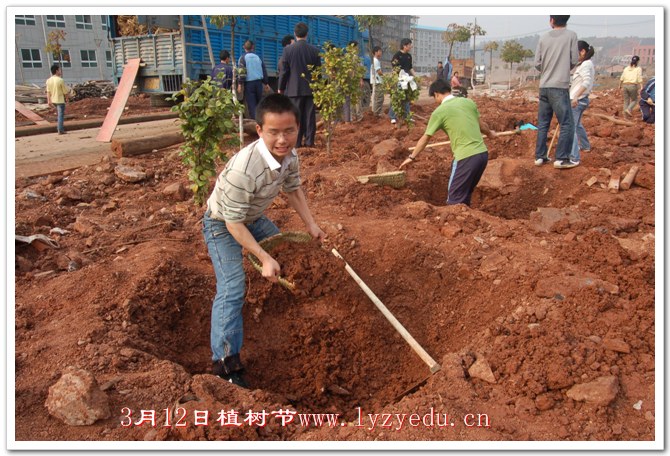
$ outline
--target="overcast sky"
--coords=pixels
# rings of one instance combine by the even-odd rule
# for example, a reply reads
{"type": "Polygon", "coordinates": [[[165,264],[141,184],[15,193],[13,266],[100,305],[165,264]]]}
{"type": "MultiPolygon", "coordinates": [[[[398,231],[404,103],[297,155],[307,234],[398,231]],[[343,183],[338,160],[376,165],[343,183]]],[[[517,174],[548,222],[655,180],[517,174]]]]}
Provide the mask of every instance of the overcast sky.
{"type": "MultiPolygon", "coordinates": [[[[521,15],[504,15],[450,16],[424,15],[419,16],[419,25],[444,28],[451,23],[457,23],[463,25],[469,22],[474,23],[476,18],[477,22],[486,32],[486,36],[482,38],[482,41],[493,39],[498,40],[509,40],[535,34],[541,34],[550,29],[548,15],[539,16],[535,15],[522,16],[521,15]]],[[[635,36],[642,38],[654,37],[654,16],[643,15],[635,16],[572,15],[568,23],[568,28],[574,30],[580,37],[595,36],[599,37],[612,36],[620,37],[635,36]]]]}

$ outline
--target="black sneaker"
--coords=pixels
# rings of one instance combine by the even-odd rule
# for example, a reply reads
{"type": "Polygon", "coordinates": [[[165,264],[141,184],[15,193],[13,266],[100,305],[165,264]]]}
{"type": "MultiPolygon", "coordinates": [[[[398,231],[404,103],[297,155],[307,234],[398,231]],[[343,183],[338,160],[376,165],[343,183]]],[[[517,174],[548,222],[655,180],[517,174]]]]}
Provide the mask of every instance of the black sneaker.
{"type": "Polygon", "coordinates": [[[224,360],[218,360],[213,363],[212,370],[214,374],[227,381],[248,390],[249,386],[244,376],[244,368],[242,365],[238,354],[224,358],[224,360]]]}
{"type": "Polygon", "coordinates": [[[249,389],[249,385],[244,376],[243,371],[237,371],[226,375],[221,376],[221,378],[235,385],[245,389],[249,389]]]}

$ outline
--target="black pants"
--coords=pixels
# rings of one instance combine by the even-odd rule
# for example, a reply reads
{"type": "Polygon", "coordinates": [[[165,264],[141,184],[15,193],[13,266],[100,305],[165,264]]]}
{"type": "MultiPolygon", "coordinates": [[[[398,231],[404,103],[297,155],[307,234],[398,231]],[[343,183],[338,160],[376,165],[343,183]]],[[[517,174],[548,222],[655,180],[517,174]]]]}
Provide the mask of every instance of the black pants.
{"type": "Polygon", "coordinates": [[[462,204],[470,205],[472,194],[486,168],[488,160],[488,152],[483,152],[464,159],[459,161],[454,161],[452,167],[452,171],[449,183],[447,205],[462,204]]]}
{"type": "Polygon", "coordinates": [[[639,104],[643,119],[647,123],[651,124],[655,123],[655,105],[650,105],[644,100],[640,100],[639,104]]]}
{"type": "Polygon", "coordinates": [[[291,100],[298,109],[300,113],[300,121],[299,132],[295,147],[309,146],[310,147],[314,145],[316,130],[316,113],[312,95],[308,96],[289,97],[291,100]]]}

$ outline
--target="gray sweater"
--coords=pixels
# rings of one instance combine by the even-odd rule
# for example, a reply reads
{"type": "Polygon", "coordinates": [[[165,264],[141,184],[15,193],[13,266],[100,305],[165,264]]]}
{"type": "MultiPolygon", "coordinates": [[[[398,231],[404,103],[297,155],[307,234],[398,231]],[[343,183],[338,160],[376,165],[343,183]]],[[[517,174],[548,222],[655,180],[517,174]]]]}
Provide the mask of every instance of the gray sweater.
{"type": "Polygon", "coordinates": [[[538,43],[535,55],[535,67],[541,72],[540,81],[540,88],[556,88],[569,89],[570,85],[570,71],[578,63],[579,55],[577,44],[577,37],[576,33],[565,28],[554,29],[542,35],[538,43]]]}

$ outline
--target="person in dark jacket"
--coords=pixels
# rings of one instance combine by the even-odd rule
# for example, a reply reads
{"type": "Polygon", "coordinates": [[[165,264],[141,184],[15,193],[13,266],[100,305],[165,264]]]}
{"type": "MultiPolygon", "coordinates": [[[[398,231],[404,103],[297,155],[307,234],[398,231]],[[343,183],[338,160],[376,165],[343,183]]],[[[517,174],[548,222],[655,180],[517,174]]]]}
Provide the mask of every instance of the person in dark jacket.
{"type": "Polygon", "coordinates": [[[279,75],[278,87],[279,91],[289,97],[298,108],[300,112],[300,119],[299,132],[295,147],[313,147],[316,133],[316,115],[311,87],[310,88],[311,74],[310,66],[320,66],[321,62],[318,48],[307,43],[308,25],[302,22],[295,24],[294,31],[296,41],[284,49],[282,69],[279,75]]]}
{"type": "Polygon", "coordinates": [[[437,67],[436,76],[436,80],[443,79],[444,79],[444,69],[442,61],[439,61],[437,67]]]}
{"type": "Polygon", "coordinates": [[[283,51],[286,47],[294,43],[295,40],[293,35],[285,35],[282,39],[281,43],[282,47],[282,56],[279,58],[278,63],[277,70],[278,68],[278,74],[282,72],[281,71],[283,66],[283,57],[284,59],[283,51]]]}
{"type": "Polygon", "coordinates": [[[222,50],[220,53],[220,63],[214,67],[211,73],[212,80],[216,81],[223,89],[230,90],[232,86],[233,71],[233,67],[230,63],[230,53],[226,50],[222,50]]]}
{"type": "Polygon", "coordinates": [[[647,123],[651,124],[655,123],[655,77],[651,77],[644,86],[640,93],[640,100],[639,104],[642,115],[643,120],[647,123]]]}

